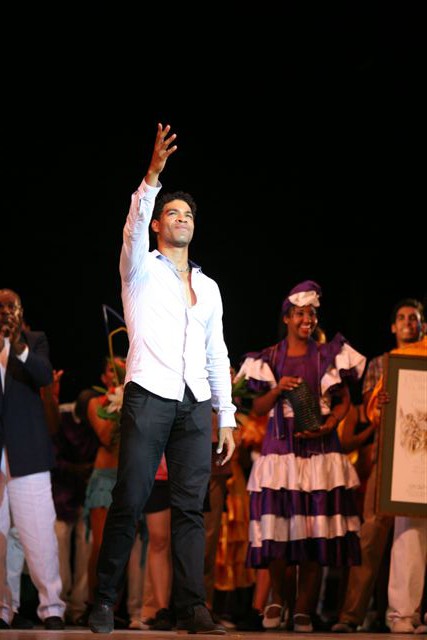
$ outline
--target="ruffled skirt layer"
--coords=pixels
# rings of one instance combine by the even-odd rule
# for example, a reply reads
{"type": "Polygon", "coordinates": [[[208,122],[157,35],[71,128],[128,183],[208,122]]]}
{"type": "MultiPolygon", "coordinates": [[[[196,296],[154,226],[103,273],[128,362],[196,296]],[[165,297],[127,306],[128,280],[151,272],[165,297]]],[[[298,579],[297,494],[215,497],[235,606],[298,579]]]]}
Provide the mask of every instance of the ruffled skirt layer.
{"type": "MultiPolygon", "coordinates": [[[[268,566],[273,559],[284,559],[287,563],[298,564],[314,560],[326,566],[346,566],[360,563],[359,532],[360,528],[355,489],[359,484],[358,475],[347,457],[336,450],[303,457],[298,456],[294,453],[262,455],[254,462],[248,484],[250,495],[250,511],[249,544],[247,556],[247,565],[256,568],[268,566]]],[[[304,442],[309,447],[310,439],[304,442]]]]}

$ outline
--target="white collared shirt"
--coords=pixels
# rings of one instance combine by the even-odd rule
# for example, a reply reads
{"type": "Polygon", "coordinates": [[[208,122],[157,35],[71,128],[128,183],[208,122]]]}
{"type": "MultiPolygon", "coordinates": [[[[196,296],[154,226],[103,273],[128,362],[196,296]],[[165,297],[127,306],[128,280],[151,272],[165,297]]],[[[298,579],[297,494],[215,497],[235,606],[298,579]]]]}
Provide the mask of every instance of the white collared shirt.
{"type": "Polygon", "coordinates": [[[191,284],[196,296],[196,305],[188,306],[184,283],[174,269],[172,262],[156,250],[149,252],[149,230],[155,199],[162,185],[151,187],[143,181],[138,190],[132,196],[131,203],[123,234],[123,243],[120,260],[120,271],[122,282],[122,296],[124,315],[129,337],[129,350],[126,363],[126,382],[133,381],[149,391],[162,397],[182,401],[186,383],[198,401],[212,399],[212,406],[218,413],[218,427],[235,427],[235,407],[231,400],[230,364],[223,334],[222,316],[223,312],[220,292],[216,282],[202,273],[200,268],[192,263],[191,284]]]}

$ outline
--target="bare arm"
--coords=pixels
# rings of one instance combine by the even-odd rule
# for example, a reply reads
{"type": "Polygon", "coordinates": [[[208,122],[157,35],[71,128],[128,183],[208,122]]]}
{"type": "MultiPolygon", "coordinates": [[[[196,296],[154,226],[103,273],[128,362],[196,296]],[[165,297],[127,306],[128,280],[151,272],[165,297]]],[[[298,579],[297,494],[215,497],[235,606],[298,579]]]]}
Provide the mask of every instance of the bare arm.
{"type": "Polygon", "coordinates": [[[341,437],[342,448],[345,453],[349,453],[360,448],[369,438],[374,430],[376,429],[376,425],[371,423],[360,433],[356,434],[354,433],[357,425],[360,421],[360,412],[364,406],[360,406],[351,405],[349,411],[344,419],[341,437]]]}
{"type": "Polygon", "coordinates": [[[58,432],[60,428],[59,396],[60,392],[60,381],[63,374],[63,370],[53,370],[53,382],[49,385],[42,387],[40,391],[44,407],[45,414],[49,430],[51,436],[58,432]]]}
{"type": "Polygon", "coordinates": [[[98,409],[101,405],[102,400],[102,396],[91,398],[88,404],[87,411],[87,417],[91,426],[95,431],[101,443],[107,450],[111,451],[112,447],[112,434],[115,425],[114,421],[102,418],[98,414],[98,409]]]}
{"type": "Polygon", "coordinates": [[[304,431],[294,434],[296,438],[310,439],[320,437],[326,435],[336,429],[341,421],[346,415],[350,406],[350,394],[347,385],[343,385],[334,395],[336,402],[334,407],[321,427],[315,431],[304,431]]]}
{"type": "Polygon", "coordinates": [[[378,390],[378,386],[383,383],[381,378],[377,385],[374,389],[366,391],[363,395],[363,401],[365,412],[371,423],[378,427],[381,420],[382,409],[384,405],[390,402],[390,394],[381,386],[378,390]]]}
{"type": "Polygon", "coordinates": [[[296,387],[302,382],[302,378],[291,376],[283,376],[275,387],[263,395],[258,397],[253,400],[252,411],[258,416],[266,415],[274,406],[278,400],[282,391],[291,390],[296,387]]]}

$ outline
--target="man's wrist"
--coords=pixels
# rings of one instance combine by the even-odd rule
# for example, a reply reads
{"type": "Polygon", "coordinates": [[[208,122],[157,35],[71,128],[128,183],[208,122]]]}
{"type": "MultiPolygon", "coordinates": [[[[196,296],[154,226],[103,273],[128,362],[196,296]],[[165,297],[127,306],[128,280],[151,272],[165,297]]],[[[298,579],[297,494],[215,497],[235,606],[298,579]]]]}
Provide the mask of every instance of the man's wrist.
{"type": "Polygon", "coordinates": [[[157,187],[159,182],[159,177],[160,173],[157,171],[150,168],[149,168],[145,176],[145,181],[148,186],[153,187],[157,187]]]}

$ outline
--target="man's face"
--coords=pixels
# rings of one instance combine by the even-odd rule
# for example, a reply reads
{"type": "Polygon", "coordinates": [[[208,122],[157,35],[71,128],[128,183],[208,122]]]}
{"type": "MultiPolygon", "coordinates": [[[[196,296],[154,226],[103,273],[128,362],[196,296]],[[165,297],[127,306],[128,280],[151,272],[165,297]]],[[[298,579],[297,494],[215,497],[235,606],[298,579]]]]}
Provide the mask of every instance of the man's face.
{"type": "Polygon", "coordinates": [[[404,306],[398,309],[395,322],[391,326],[392,333],[394,333],[396,337],[397,345],[415,342],[421,339],[422,329],[422,325],[420,312],[415,307],[409,306],[404,306]]]}
{"type": "Polygon", "coordinates": [[[153,220],[152,225],[153,231],[158,234],[158,240],[165,245],[176,247],[183,247],[189,245],[193,236],[194,230],[194,216],[189,206],[185,201],[177,199],[167,203],[164,207],[159,220],[153,220]]]}
{"type": "Polygon", "coordinates": [[[18,297],[14,292],[7,290],[0,290],[0,330],[4,336],[9,336],[20,331],[23,315],[23,310],[18,297]]]}

